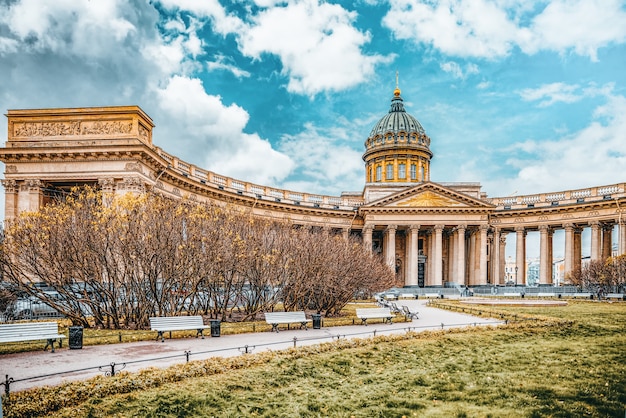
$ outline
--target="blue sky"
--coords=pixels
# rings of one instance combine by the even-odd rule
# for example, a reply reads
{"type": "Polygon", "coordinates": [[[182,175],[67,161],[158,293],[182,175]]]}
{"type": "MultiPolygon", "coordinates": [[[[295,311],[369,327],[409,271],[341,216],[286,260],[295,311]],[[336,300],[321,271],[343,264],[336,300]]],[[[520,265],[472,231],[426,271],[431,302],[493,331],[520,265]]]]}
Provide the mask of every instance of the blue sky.
{"type": "MultiPolygon", "coordinates": [[[[118,0],[0,0],[0,108],[7,109],[125,105],[139,105],[155,120],[154,143],[170,153],[206,169],[251,182],[304,192],[337,195],[344,191],[361,191],[364,183],[363,145],[373,125],[388,111],[397,73],[406,109],[419,120],[432,140],[432,180],[438,182],[479,181],[490,197],[554,191],[626,182],[626,2],[613,0],[536,1],[510,0],[273,1],[167,0],[150,2],[118,0]]],[[[0,131],[6,139],[6,118],[0,119],[0,131]]]]}

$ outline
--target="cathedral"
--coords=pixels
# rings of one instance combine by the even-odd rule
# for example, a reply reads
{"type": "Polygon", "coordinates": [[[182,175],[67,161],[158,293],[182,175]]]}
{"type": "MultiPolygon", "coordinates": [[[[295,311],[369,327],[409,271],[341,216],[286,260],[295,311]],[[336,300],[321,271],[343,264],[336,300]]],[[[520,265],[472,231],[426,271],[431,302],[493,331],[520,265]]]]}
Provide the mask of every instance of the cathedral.
{"type": "Polygon", "coordinates": [[[591,239],[590,259],[598,260],[626,252],[626,230],[622,218],[622,206],[626,204],[625,183],[512,197],[488,197],[479,183],[433,182],[430,177],[431,140],[418,120],[405,111],[400,89],[395,87],[389,110],[374,126],[364,142],[364,189],[360,192],[345,192],[336,197],[274,188],[224,176],[183,161],[152,143],[153,121],[143,110],[136,106],[8,110],[8,136],[4,147],[0,149],[0,159],[4,164],[5,220],[9,221],[24,211],[35,211],[75,185],[93,185],[106,192],[121,193],[157,192],[169,197],[237,206],[252,212],[255,216],[288,220],[295,225],[328,228],[345,235],[360,235],[367,249],[381,253],[390,267],[395,270],[398,281],[408,287],[441,287],[451,283],[470,286],[505,285],[505,250],[508,236],[515,235],[515,283],[526,284],[526,237],[529,232],[539,232],[539,285],[552,285],[554,278],[554,232],[563,230],[565,246],[557,251],[564,254],[563,267],[565,277],[582,263],[582,231],[588,227],[591,239]],[[618,246],[613,249],[614,233],[618,246]]]}

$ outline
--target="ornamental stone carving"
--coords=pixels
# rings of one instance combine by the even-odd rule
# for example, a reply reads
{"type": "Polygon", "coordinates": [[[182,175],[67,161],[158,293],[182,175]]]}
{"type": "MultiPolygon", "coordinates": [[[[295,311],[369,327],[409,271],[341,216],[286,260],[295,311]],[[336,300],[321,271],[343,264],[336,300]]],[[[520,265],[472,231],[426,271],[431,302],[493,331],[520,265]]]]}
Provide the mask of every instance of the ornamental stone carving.
{"type": "Polygon", "coordinates": [[[141,178],[137,177],[130,177],[124,179],[117,184],[117,190],[121,190],[139,192],[145,192],[145,185],[141,178]]]}
{"type": "Polygon", "coordinates": [[[114,192],[115,182],[113,178],[101,178],[97,180],[99,181],[98,182],[102,191],[105,192],[114,192]]]}
{"type": "Polygon", "coordinates": [[[61,122],[17,122],[13,124],[13,131],[14,137],[40,137],[63,136],[96,135],[105,135],[130,134],[132,130],[132,121],[128,120],[120,120],[118,121],[83,121],[61,122]]]}
{"type": "Polygon", "coordinates": [[[143,172],[140,164],[136,162],[128,162],[125,166],[125,171],[135,171],[141,173],[143,172]]]}
{"type": "Polygon", "coordinates": [[[16,193],[18,190],[17,180],[10,179],[8,180],[1,180],[2,185],[5,189],[6,193],[16,193]]]}
{"type": "Polygon", "coordinates": [[[43,184],[40,180],[36,179],[28,179],[23,182],[20,186],[20,191],[24,191],[31,192],[38,191],[42,188],[43,184]]]}
{"type": "Polygon", "coordinates": [[[19,171],[15,165],[6,165],[5,169],[6,173],[12,173],[10,174],[16,173],[19,171]]]}

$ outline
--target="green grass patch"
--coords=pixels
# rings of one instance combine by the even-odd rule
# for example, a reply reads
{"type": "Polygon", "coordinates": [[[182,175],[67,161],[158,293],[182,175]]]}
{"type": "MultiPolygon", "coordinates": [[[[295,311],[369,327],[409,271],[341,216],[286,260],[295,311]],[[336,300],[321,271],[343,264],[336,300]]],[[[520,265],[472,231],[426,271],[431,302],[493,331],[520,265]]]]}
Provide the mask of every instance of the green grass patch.
{"type": "MultiPolygon", "coordinates": [[[[519,319],[503,327],[474,327],[462,330],[435,331],[394,336],[382,336],[365,340],[346,340],[279,352],[270,352],[193,362],[163,370],[152,369],[137,373],[123,373],[114,377],[99,377],[88,381],[16,393],[4,400],[6,417],[255,417],[569,417],[573,416],[623,417],[626,410],[626,303],[575,302],[563,307],[524,308],[520,306],[490,309],[490,314],[510,315],[519,319]],[[533,316],[531,321],[520,319],[533,316]]],[[[451,303],[449,308],[462,309],[461,304],[451,303]]]]}

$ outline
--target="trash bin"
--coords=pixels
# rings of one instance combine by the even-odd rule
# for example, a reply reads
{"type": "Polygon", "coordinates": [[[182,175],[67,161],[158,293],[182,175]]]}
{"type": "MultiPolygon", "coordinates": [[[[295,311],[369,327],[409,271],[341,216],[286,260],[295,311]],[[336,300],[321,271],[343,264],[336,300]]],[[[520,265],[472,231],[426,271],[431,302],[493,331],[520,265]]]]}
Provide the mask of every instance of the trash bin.
{"type": "Polygon", "coordinates": [[[69,326],[69,349],[82,349],[83,343],[83,326],[69,326]]]}
{"type": "Polygon", "coordinates": [[[210,320],[211,336],[212,337],[220,337],[221,331],[221,321],[219,320],[210,320]]]}
{"type": "Polygon", "coordinates": [[[321,314],[312,314],[313,329],[321,329],[321,314]]]}

